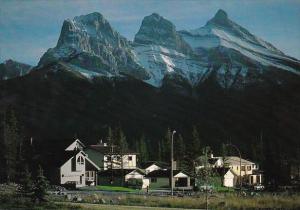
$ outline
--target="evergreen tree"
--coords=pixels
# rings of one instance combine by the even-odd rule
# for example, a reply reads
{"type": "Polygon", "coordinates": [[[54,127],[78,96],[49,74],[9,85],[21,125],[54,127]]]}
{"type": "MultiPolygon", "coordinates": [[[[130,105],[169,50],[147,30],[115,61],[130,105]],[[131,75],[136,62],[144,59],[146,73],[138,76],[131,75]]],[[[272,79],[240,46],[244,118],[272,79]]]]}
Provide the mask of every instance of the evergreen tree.
{"type": "Polygon", "coordinates": [[[161,154],[162,156],[162,160],[166,162],[170,161],[171,155],[171,142],[172,134],[170,129],[168,127],[168,129],[165,135],[161,144],[161,148],[162,152],[161,154]]]}
{"type": "Polygon", "coordinates": [[[111,127],[108,128],[107,141],[108,145],[111,146],[114,144],[114,137],[113,132],[111,128],[111,127]]]}
{"type": "Polygon", "coordinates": [[[175,159],[177,162],[177,166],[180,168],[184,167],[183,166],[183,162],[185,161],[183,161],[185,153],[185,147],[183,138],[181,134],[179,134],[178,138],[175,139],[174,154],[175,152],[175,159]]]}
{"type": "Polygon", "coordinates": [[[116,130],[115,128],[114,135],[114,142],[116,145],[121,151],[122,152],[126,152],[128,149],[128,145],[126,137],[124,133],[120,127],[119,126],[116,130]]]}
{"type": "Polygon", "coordinates": [[[157,159],[158,161],[162,161],[162,149],[161,142],[158,142],[158,148],[157,155],[157,159]]]}
{"type": "Polygon", "coordinates": [[[192,140],[190,146],[191,158],[194,159],[195,159],[200,156],[201,152],[201,150],[200,139],[199,134],[196,127],[194,125],[192,133],[192,140]]]}
{"type": "Polygon", "coordinates": [[[47,194],[47,190],[49,186],[49,183],[45,176],[43,175],[43,171],[40,165],[39,168],[38,175],[37,177],[34,185],[33,192],[33,197],[34,201],[41,202],[46,200],[45,198],[47,194]]]}
{"type": "Polygon", "coordinates": [[[3,134],[4,132],[4,150],[5,166],[6,176],[7,182],[13,181],[17,181],[14,179],[16,178],[19,152],[20,142],[20,138],[17,119],[13,111],[12,110],[9,114],[8,118],[4,119],[3,134]]]}
{"type": "Polygon", "coordinates": [[[202,154],[201,149],[199,133],[194,125],[192,133],[192,138],[187,147],[185,157],[184,155],[183,166],[184,170],[185,170],[191,174],[194,175],[195,171],[194,172],[195,163],[196,159],[202,154]]]}
{"type": "Polygon", "coordinates": [[[3,133],[4,129],[4,124],[5,126],[4,120],[2,115],[1,118],[2,116],[0,123],[0,165],[4,167],[3,169],[5,170],[0,170],[0,183],[2,183],[6,180],[5,165],[6,165],[5,152],[4,135],[3,136],[4,132],[3,133]]]}
{"type": "Polygon", "coordinates": [[[148,160],[149,158],[149,154],[147,148],[146,140],[144,135],[143,134],[139,141],[138,146],[138,150],[137,150],[139,154],[140,160],[140,162],[144,162],[148,160]]]}
{"type": "Polygon", "coordinates": [[[26,197],[30,197],[32,195],[33,189],[33,183],[31,173],[29,171],[28,165],[25,165],[23,172],[22,170],[22,175],[20,181],[21,188],[20,191],[21,195],[26,197]]]}

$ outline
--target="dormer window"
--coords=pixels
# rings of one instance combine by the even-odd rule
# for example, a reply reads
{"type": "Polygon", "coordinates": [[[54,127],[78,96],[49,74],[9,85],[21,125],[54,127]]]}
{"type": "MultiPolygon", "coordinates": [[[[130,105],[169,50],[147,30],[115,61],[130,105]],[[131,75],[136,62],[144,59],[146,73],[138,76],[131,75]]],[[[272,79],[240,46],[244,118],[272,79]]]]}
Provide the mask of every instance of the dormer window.
{"type": "Polygon", "coordinates": [[[84,164],[84,160],[82,156],[79,156],[77,159],[77,163],[83,165],[84,164]]]}

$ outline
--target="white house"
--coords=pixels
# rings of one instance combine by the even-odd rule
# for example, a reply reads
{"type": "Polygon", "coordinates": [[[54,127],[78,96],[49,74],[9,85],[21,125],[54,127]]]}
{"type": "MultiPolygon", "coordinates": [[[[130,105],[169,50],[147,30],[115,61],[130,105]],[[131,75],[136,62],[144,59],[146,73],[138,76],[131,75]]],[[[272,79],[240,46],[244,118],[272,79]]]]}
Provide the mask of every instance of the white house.
{"type": "Polygon", "coordinates": [[[147,189],[145,188],[149,187],[150,182],[149,179],[146,179],[144,178],[146,174],[143,170],[139,169],[136,169],[132,171],[131,172],[126,174],[125,176],[125,180],[126,182],[130,180],[130,179],[134,179],[141,180],[143,182],[142,187],[142,189],[147,189]]]}
{"type": "Polygon", "coordinates": [[[100,169],[93,161],[89,159],[87,154],[83,151],[84,145],[80,140],[76,139],[74,142],[65,149],[65,157],[62,164],[59,169],[60,184],[73,184],[77,187],[83,187],[87,185],[97,185],[97,173],[100,169]]]}
{"type": "MultiPolygon", "coordinates": [[[[263,182],[262,178],[262,174],[259,170],[259,169],[258,165],[251,161],[240,158],[236,156],[216,157],[215,158],[212,154],[211,157],[207,160],[208,162],[208,167],[211,167],[216,169],[219,168],[223,168],[222,170],[223,172],[225,168],[226,173],[222,175],[224,179],[224,181],[223,185],[226,186],[231,187],[236,186],[239,182],[239,180],[242,179],[242,182],[247,184],[250,185],[260,184],[263,182]],[[241,174],[241,178],[240,177],[241,174]]],[[[194,169],[197,171],[204,167],[203,160],[204,159],[199,158],[200,161],[198,166],[194,169]]]]}

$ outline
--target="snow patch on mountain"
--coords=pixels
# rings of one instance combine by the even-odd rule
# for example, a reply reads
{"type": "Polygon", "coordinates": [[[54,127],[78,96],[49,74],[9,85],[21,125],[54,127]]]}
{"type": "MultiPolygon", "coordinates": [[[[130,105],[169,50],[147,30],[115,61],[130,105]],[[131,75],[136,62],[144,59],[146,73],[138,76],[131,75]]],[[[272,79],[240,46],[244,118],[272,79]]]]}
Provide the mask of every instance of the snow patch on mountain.
{"type": "Polygon", "coordinates": [[[166,74],[174,73],[182,76],[187,79],[193,84],[197,83],[201,78],[208,70],[206,63],[201,62],[190,57],[173,49],[169,49],[159,45],[136,45],[133,50],[135,57],[137,63],[144,67],[150,76],[149,80],[144,81],[156,87],[160,86],[162,81],[166,74]]]}
{"type": "Polygon", "coordinates": [[[272,66],[298,74],[300,73],[298,69],[293,68],[287,65],[283,65],[281,61],[289,63],[295,63],[299,66],[300,64],[298,60],[292,58],[285,55],[269,43],[264,41],[250,33],[249,31],[230,20],[229,21],[227,14],[221,10],[217,12],[214,18],[207,22],[205,26],[200,28],[188,31],[180,31],[179,33],[188,44],[193,48],[195,52],[201,54],[205,50],[209,50],[214,48],[223,47],[237,51],[243,55],[247,57],[261,65],[266,66],[272,66]]]}

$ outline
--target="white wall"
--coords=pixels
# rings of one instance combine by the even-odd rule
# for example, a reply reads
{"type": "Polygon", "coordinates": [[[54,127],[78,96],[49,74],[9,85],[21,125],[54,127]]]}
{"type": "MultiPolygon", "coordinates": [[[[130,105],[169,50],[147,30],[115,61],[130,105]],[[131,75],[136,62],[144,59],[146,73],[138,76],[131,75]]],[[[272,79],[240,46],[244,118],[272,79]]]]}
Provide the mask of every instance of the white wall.
{"type": "Polygon", "coordinates": [[[224,175],[223,186],[228,187],[234,187],[235,185],[235,176],[233,175],[231,171],[229,171],[224,175]]]}
{"type": "Polygon", "coordinates": [[[75,181],[76,183],[76,187],[82,187],[86,185],[85,180],[85,167],[86,161],[82,153],[78,153],[75,157],[76,170],[74,171],[72,171],[72,158],[67,161],[66,163],[61,166],[60,171],[60,184],[64,184],[69,181],[75,181]],[[84,161],[84,164],[81,164],[77,162],[77,158],[80,157],[82,157],[84,161]],[[80,182],[80,176],[82,181],[80,182]]]}

